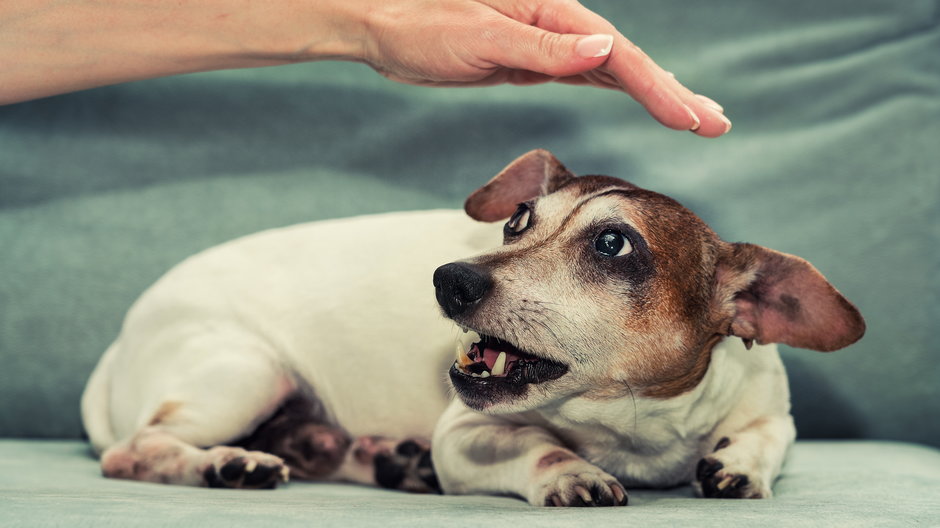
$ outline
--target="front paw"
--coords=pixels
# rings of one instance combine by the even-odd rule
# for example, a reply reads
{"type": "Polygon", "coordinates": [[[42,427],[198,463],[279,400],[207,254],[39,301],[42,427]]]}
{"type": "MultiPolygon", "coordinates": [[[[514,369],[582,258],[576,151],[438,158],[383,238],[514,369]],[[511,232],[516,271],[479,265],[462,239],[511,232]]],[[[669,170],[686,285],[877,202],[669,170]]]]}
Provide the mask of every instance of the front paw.
{"type": "Polygon", "coordinates": [[[210,460],[203,471],[203,476],[206,486],[214,488],[267,489],[273,489],[281,482],[288,482],[289,469],[280,458],[269,454],[256,451],[249,451],[239,448],[220,446],[208,450],[210,460]]]}
{"type": "Polygon", "coordinates": [[[548,469],[544,470],[546,474],[540,483],[536,484],[529,497],[529,502],[534,505],[549,506],[593,507],[598,506],[625,506],[628,502],[627,492],[617,479],[589,463],[581,461],[572,461],[554,471],[548,469]]]}
{"type": "Polygon", "coordinates": [[[710,455],[699,461],[696,471],[696,487],[701,495],[706,498],[768,498],[772,495],[770,488],[739,468],[725,467],[724,463],[710,455]]]}

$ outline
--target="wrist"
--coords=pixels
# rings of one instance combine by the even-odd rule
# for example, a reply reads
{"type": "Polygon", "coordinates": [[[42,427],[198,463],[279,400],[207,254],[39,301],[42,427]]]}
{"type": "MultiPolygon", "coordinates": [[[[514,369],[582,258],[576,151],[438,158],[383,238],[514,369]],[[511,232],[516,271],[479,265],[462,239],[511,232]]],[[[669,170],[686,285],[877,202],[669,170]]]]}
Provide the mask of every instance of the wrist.
{"type": "Polygon", "coordinates": [[[360,60],[364,56],[365,16],[358,6],[359,2],[343,1],[282,0],[275,2],[247,2],[243,0],[234,0],[234,9],[230,16],[221,9],[218,15],[220,44],[229,46],[229,56],[241,65],[252,66],[259,62],[281,63],[324,60],[360,60]]]}

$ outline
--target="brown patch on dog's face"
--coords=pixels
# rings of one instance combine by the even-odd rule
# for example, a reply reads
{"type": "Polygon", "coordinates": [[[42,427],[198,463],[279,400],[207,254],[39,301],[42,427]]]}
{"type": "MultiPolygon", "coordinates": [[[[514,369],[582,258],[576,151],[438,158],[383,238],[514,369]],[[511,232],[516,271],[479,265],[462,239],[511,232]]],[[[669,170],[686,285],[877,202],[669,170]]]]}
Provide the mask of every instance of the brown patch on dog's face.
{"type": "Polygon", "coordinates": [[[696,388],[707,372],[713,347],[725,336],[740,336],[746,344],[777,342],[824,351],[845,347],[861,337],[866,326],[858,311],[805,260],[754,245],[724,243],[700,218],[671,198],[608,176],[576,177],[546,151],[536,151],[523,155],[467,200],[467,211],[474,219],[506,218],[503,247],[450,267],[448,280],[435,280],[439,303],[454,321],[483,335],[469,350],[473,353],[450,369],[455,388],[468,407],[487,412],[518,412],[574,395],[596,400],[632,396],[670,398],[696,388]],[[524,201],[511,213],[516,197],[524,201]],[[474,278],[465,284],[460,275],[474,278]],[[497,190],[513,189],[509,196],[497,190]]]}
{"type": "Polygon", "coordinates": [[[512,401],[541,402],[566,394],[621,396],[631,391],[651,397],[669,397],[695,387],[707,369],[709,355],[699,353],[717,341],[708,327],[711,292],[717,237],[701,220],[672,199],[607,176],[584,176],[570,181],[555,192],[522,206],[507,224],[504,246],[469,262],[486,272],[494,285],[476,309],[454,319],[462,325],[509,342],[529,353],[569,366],[570,372],[559,379],[526,386],[526,390],[506,394],[507,402],[488,391],[491,406],[477,402],[476,408],[495,410],[514,408],[512,401]]]}

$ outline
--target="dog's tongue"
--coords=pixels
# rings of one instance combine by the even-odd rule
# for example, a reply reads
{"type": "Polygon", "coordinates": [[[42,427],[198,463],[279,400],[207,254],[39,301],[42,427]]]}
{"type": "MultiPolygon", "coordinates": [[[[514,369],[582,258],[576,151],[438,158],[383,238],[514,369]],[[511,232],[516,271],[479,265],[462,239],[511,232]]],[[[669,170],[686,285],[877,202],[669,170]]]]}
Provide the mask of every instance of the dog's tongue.
{"type": "Polygon", "coordinates": [[[473,347],[477,361],[479,361],[481,352],[480,348],[482,345],[482,360],[485,364],[488,370],[492,370],[501,352],[506,354],[504,366],[508,367],[513,362],[519,360],[520,358],[515,347],[506,343],[475,343],[473,347]]]}

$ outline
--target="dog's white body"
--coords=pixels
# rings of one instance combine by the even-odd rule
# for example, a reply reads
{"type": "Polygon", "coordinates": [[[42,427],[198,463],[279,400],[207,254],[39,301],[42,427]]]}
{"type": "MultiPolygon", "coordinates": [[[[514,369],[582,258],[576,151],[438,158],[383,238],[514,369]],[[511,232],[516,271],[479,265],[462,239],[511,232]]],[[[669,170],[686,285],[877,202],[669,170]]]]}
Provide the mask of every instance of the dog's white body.
{"type": "MultiPolygon", "coordinates": [[[[149,289],[129,311],[120,334],[92,376],[82,408],[92,444],[99,453],[147,424],[164,401],[203,400],[205,394],[187,394],[209,388],[200,379],[225,375],[238,363],[265,376],[264,383],[245,386],[250,379],[232,378],[246,398],[269,406],[302,383],[314,389],[333,420],[353,435],[429,436],[450,398],[445,375],[453,359],[458,328],[439,314],[430,277],[438,265],[499,245],[499,226],[475,222],[456,210],[386,214],[310,223],[256,233],[213,248],[183,261],[149,289]],[[278,385],[267,386],[272,371],[277,373],[278,385]],[[212,327],[211,338],[200,331],[212,327]]],[[[256,412],[243,402],[220,402],[219,410],[256,412]]],[[[225,443],[247,433],[238,429],[213,441],[225,443]]]]}
{"type": "Polygon", "coordinates": [[[453,493],[491,492],[525,493],[502,484],[488,482],[501,473],[492,471],[471,479],[449,479],[446,475],[467,475],[473,465],[448,450],[444,435],[460,434],[467,421],[518,425],[537,424],[554,433],[576,452],[630,486],[671,486],[692,481],[696,461],[720,439],[763,417],[778,416],[773,444],[755,447],[762,462],[741,461],[750,474],[760,464],[767,493],[782,460],[772,454],[794,438],[785,373],[773,344],[746,350],[738,339],[728,338],[715,348],[706,378],[692,391],[672,399],[622,398],[600,401],[577,397],[535,411],[497,416],[482,416],[453,398],[445,379],[461,330],[442,316],[434,300],[430,277],[437,265],[499,246],[501,226],[474,222],[462,210],[396,213],[305,224],[255,234],[215,247],[184,261],[151,287],[129,311],[120,335],[95,370],[83,401],[83,415],[93,445],[100,453],[146,426],[165,401],[211,402],[205,417],[193,417],[200,427],[177,432],[196,445],[209,446],[234,440],[271,413],[284,396],[302,386],[312,388],[332,420],[354,436],[429,437],[437,425],[435,460],[444,490],[453,493]],[[231,377],[233,391],[217,391],[231,377]]]}

